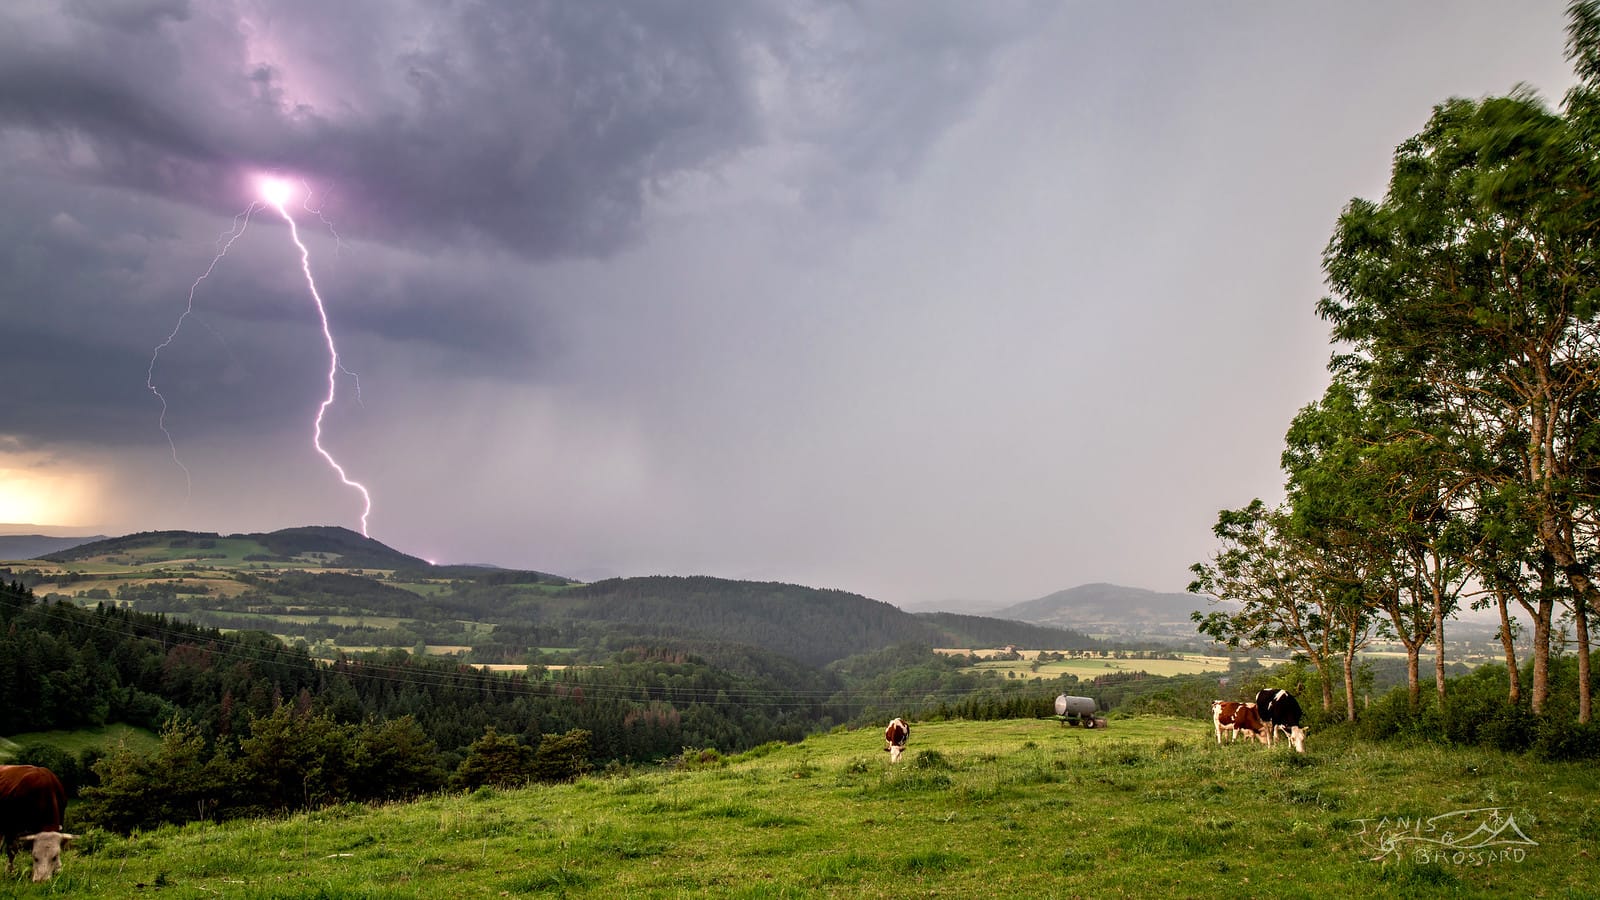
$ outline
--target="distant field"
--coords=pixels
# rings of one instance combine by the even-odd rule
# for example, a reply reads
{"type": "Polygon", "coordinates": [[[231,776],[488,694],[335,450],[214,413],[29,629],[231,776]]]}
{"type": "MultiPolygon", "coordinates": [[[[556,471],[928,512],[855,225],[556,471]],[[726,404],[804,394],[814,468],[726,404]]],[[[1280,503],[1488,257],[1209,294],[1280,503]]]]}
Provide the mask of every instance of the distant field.
{"type": "MultiPolygon", "coordinates": [[[[1007,677],[1038,679],[1051,679],[1070,674],[1084,679],[1111,673],[1143,671],[1152,675],[1165,676],[1228,671],[1231,657],[1186,654],[1180,659],[1120,659],[1095,657],[1075,658],[1041,663],[1035,672],[1034,663],[1040,650],[1019,651],[1024,658],[1020,660],[991,659],[961,670],[965,672],[995,672],[1007,677]]],[[[1272,665],[1282,661],[1264,657],[1258,659],[1264,665],[1272,665]]],[[[1004,652],[999,650],[977,650],[978,655],[1004,652]]],[[[973,651],[941,649],[941,653],[964,653],[973,651]]]]}
{"type": "MultiPolygon", "coordinates": [[[[503,673],[512,672],[523,672],[527,670],[527,665],[511,664],[475,664],[476,668],[487,671],[503,673]]],[[[552,664],[540,666],[549,671],[560,671],[568,669],[601,669],[603,666],[575,666],[552,664]]]]}
{"type": "Polygon", "coordinates": [[[414,621],[412,618],[391,616],[369,615],[336,615],[281,613],[257,613],[226,610],[203,610],[216,615],[223,615],[236,618],[295,624],[315,624],[324,623],[345,628],[361,627],[390,628],[414,621]]]}

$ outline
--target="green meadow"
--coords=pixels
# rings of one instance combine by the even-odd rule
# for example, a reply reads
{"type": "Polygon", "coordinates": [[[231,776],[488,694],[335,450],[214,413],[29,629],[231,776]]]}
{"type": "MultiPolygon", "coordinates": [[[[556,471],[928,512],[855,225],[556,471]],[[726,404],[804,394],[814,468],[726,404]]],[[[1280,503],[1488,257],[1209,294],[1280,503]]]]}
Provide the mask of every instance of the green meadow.
{"type": "Polygon", "coordinates": [[[8,762],[20,749],[35,744],[47,744],[76,757],[86,749],[95,748],[104,750],[120,743],[127,743],[135,748],[148,751],[159,745],[159,737],[147,731],[127,724],[111,724],[103,726],[71,730],[56,730],[22,733],[0,738],[0,764],[8,762]]]}
{"type": "MultiPolygon", "coordinates": [[[[1034,663],[1039,651],[1024,651],[1022,659],[988,659],[961,670],[967,672],[994,672],[1006,677],[1034,679],[1053,679],[1065,675],[1073,675],[1086,680],[1107,674],[1142,672],[1159,677],[1210,672],[1227,673],[1231,661],[1229,657],[1198,654],[1183,654],[1181,659],[1154,659],[1078,657],[1034,663]]],[[[1266,665],[1277,661],[1263,658],[1266,665]]]]}
{"type": "Polygon", "coordinates": [[[877,729],[838,730],[791,745],[768,745],[727,761],[694,754],[694,766],[598,773],[570,785],[446,795],[385,807],[345,806],[279,819],[168,827],[128,837],[87,831],[55,880],[36,887],[22,873],[0,884],[0,897],[326,898],[483,897],[1103,897],[1594,896],[1600,868],[1600,773],[1591,763],[1553,763],[1477,749],[1368,744],[1333,733],[1311,736],[1307,755],[1243,744],[1216,746],[1208,723],[1165,718],[1114,719],[1104,731],[1062,727],[1052,720],[914,723],[907,757],[891,767],[877,729]],[[1467,840],[1462,822],[1490,818],[1516,826],[1467,840]]]}

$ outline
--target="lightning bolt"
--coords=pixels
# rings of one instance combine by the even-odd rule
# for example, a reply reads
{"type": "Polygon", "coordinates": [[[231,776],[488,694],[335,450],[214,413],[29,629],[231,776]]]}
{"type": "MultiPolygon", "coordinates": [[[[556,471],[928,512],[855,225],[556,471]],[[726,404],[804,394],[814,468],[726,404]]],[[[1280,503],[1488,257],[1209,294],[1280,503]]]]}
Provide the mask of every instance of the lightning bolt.
{"type": "Polygon", "coordinates": [[[363,510],[360,518],[362,535],[370,537],[368,521],[371,511],[371,494],[363,484],[350,478],[343,466],[322,444],[323,420],[328,409],[336,400],[338,375],[342,368],[336,343],[330,326],[325,303],[316,284],[311,268],[309,250],[301,239],[296,221],[288,211],[287,204],[294,191],[293,186],[284,179],[273,176],[263,176],[258,181],[258,189],[263,200],[280,214],[289,227],[291,239],[300,252],[302,270],[309,292],[315,303],[329,357],[327,377],[327,393],[318,408],[313,424],[313,445],[316,451],[335,472],[343,484],[359,492],[363,501],[363,510]]]}
{"type": "MultiPolygon", "coordinates": [[[[342,371],[355,379],[358,403],[360,398],[359,377],[342,365],[324,302],[311,269],[309,250],[301,239],[296,220],[289,212],[287,204],[295,193],[294,185],[278,176],[262,175],[255,180],[259,198],[235,217],[233,227],[218,239],[219,249],[206,270],[192,283],[184,312],[179,316],[171,333],[154,349],[147,373],[147,387],[162,405],[158,424],[167,440],[173,460],[184,473],[186,481],[186,496],[193,491],[190,471],[180,458],[172,435],[166,424],[168,402],[156,385],[154,374],[161,352],[175,341],[186,319],[193,313],[195,295],[201,283],[209,277],[232,246],[244,233],[255,210],[265,207],[273,208],[288,224],[291,238],[300,254],[301,270],[316,308],[329,358],[326,395],[319,405],[313,423],[313,447],[337,475],[342,483],[360,494],[363,504],[360,520],[362,535],[369,536],[369,519],[372,505],[371,494],[363,484],[350,478],[345,469],[322,443],[324,416],[336,400],[338,374],[342,371]]],[[[320,210],[309,207],[311,191],[307,186],[303,208],[321,218],[338,241],[338,236],[320,210]]]]}
{"type": "Polygon", "coordinates": [[[249,223],[250,214],[259,206],[253,201],[246,210],[235,216],[232,228],[218,239],[219,249],[210,264],[202,274],[198,276],[189,289],[186,308],[176,321],[173,329],[166,339],[155,347],[147,373],[147,387],[160,403],[162,409],[157,423],[168,443],[173,461],[184,472],[186,483],[186,500],[192,493],[192,479],[190,471],[180,458],[172,435],[166,424],[169,403],[156,386],[154,373],[161,352],[175,341],[185,321],[193,313],[195,294],[200,284],[208,278],[236,240],[242,236],[249,223]]]}

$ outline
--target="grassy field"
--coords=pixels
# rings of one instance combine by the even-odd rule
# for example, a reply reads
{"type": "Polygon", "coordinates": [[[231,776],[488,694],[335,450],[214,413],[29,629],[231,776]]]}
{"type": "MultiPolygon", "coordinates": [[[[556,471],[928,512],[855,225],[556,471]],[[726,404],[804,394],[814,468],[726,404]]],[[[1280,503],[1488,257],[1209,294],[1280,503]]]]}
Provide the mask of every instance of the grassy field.
{"type": "Polygon", "coordinates": [[[24,733],[0,738],[0,763],[6,762],[22,747],[37,743],[49,744],[75,756],[90,747],[109,748],[124,741],[136,748],[146,750],[153,749],[159,742],[159,738],[150,732],[128,725],[114,724],[106,726],[68,731],[45,731],[24,733]]]}
{"type": "Polygon", "coordinates": [[[280,623],[295,624],[326,624],[346,628],[366,627],[377,628],[390,628],[403,625],[416,620],[411,617],[372,615],[351,615],[308,613],[259,613],[228,610],[210,610],[199,608],[199,612],[212,612],[234,618],[259,620],[264,624],[280,623]]]}
{"type": "Polygon", "coordinates": [[[128,838],[88,832],[54,881],[34,887],[21,875],[0,884],[0,896],[309,898],[478,897],[1100,897],[1593,896],[1600,865],[1600,773],[1593,764],[1553,764],[1477,750],[1369,745],[1313,736],[1306,755],[1251,745],[1215,746],[1207,722],[1141,718],[1114,720],[1106,730],[1067,729],[1050,720],[914,724],[910,751],[900,765],[889,766],[878,729],[831,733],[790,746],[755,751],[720,767],[593,776],[571,785],[444,796],[390,807],[347,806],[284,819],[166,828],[128,838]],[[1444,831],[1401,826],[1433,818],[1451,828],[1492,809],[1517,824],[1477,849],[1440,843],[1444,831]]]}
{"type": "MultiPolygon", "coordinates": [[[[1094,657],[1057,660],[1041,663],[1035,671],[1033,660],[1039,651],[1021,651],[1023,658],[1018,660],[989,659],[962,670],[968,672],[982,672],[993,671],[1005,676],[1012,672],[1016,678],[1050,679],[1069,674],[1085,679],[1117,672],[1145,672],[1153,675],[1166,676],[1212,672],[1225,673],[1229,667],[1230,657],[1195,654],[1183,654],[1183,659],[1119,659],[1094,657]]],[[[1270,665],[1281,660],[1263,659],[1263,664],[1270,665]]]]}

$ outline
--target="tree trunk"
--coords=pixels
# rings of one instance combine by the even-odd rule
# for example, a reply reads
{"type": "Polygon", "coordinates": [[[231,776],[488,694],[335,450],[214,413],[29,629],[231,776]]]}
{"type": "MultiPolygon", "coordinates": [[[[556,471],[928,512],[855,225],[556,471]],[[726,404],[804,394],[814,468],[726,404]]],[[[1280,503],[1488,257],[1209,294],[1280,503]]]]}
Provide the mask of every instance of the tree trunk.
{"type": "Polygon", "coordinates": [[[1354,679],[1353,674],[1353,657],[1346,655],[1342,662],[1343,673],[1346,696],[1346,709],[1347,721],[1354,721],[1356,717],[1356,704],[1354,679]]]}
{"type": "Polygon", "coordinates": [[[1495,593],[1497,606],[1500,618],[1500,636],[1505,656],[1509,682],[1508,701],[1513,707],[1520,701],[1520,673],[1517,665],[1512,628],[1505,594],[1497,589],[1495,593]]]}
{"type": "Polygon", "coordinates": [[[1406,650],[1407,658],[1407,681],[1409,710],[1414,713],[1418,709],[1420,702],[1420,650],[1427,637],[1413,637],[1413,629],[1407,629],[1407,616],[1397,597],[1390,597],[1385,605],[1385,610],[1394,626],[1396,635],[1406,650]]]}
{"type": "Polygon", "coordinates": [[[1433,608],[1433,624],[1435,635],[1435,672],[1438,707],[1442,714],[1446,700],[1446,654],[1444,624],[1444,604],[1442,598],[1435,597],[1433,608]]]}
{"type": "Polygon", "coordinates": [[[1356,642],[1352,630],[1352,635],[1343,654],[1342,665],[1346,697],[1347,717],[1346,721],[1354,722],[1356,718],[1356,702],[1354,676],[1353,671],[1356,652],[1356,642]]]}
{"type": "Polygon", "coordinates": [[[1590,650],[1587,617],[1588,606],[1584,592],[1578,592],[1573,599],[1573,607],[1578,648],[1578,683],[1579,700],[1578,723],[1589,723],[1591,718],[1590,650]]]}
{"type": "MultiPolygon", "coordinates": [[[[1589,576],[1587,567],[1577,562],[1574,552],[1567,561],[1558,556],[1557,562],[1561,563],[1572,590],[1569,604],[1574,616],[1576,637],[1578,645],[1578,722],[1587,724],[1591,721],[1591,702],[1590,667],[1587,611],[1592,602],[1600,601],[1600,590],[1589,576]]],[[[1562,529],[1563,549],[1573,547],[1571,527],[1562,529]]]]}
{"type": "Polygon", "coordinates": [[[1411,712],[1416,712],[1420,704],[1420,645],[1405,642],[1407,659],[1408,703],[1411,712]]]}
{"type": "Polygon", "coordinates": [[[1539,533],[1547,553],[1555,565],[1559,566],[1572,590],[1570,604],[1574,613],[1580,647],[1579,670],[1579,703],[1578,722],[1587,723],[1591,720],[1590,706],[1589,663],[1587,648],[1587,606],[1594,601],[1600,601],[1600,590],[1589,576],[1586,567],[1578,561],[1570,530],[1555,515],[1548,513],[1540,520],[1539,533]]]}
{"type": "Polygon", "coordinates": [[[1538,599],[1538,611],[1535,615],[1533,642],[1533,663],[1531,693],[1531,708],[1535,715],[1542,712],[1548,694],[1551,629],[1551,617],[1553,613],[1553,601],[1545,594],[1538,599]]]}

